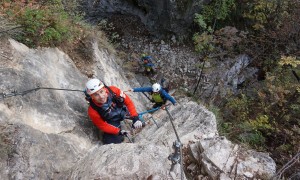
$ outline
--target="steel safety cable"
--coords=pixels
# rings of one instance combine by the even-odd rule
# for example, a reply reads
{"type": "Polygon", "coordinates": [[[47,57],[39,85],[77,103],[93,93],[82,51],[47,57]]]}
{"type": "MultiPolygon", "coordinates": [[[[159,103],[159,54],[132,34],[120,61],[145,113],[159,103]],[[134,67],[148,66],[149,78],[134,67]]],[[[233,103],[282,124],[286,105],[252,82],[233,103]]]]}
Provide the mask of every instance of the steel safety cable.
{"type": "Polygon", "coordinates": [[[180,150],[180,158],[181,174],[181,180],[185,179],[183,177],[183,161],[182,148],[182,144],[180,140],[179,136],[176,130],[174,123],[173,124],[174,119],[170,113],[167,107],[165,107],[165,109],[170,119],[170,121],[172,125],[174,131],[178,142],[180,143],[180,148],[179,146],[180,150]]]}
{"type": "Polygon", "coordinates": [[[43,87],[42,87],[39,87],[35,88],[27,90],[20,92],[15,91],[15,90],[10,93],[0,93],[1,97],[1,99],[3,99],[15,96],[22,96],[29,93],[42,89],[55,90],[69,91],[84,92],[83,90],[68,89],[60,88],[43,87]]]}

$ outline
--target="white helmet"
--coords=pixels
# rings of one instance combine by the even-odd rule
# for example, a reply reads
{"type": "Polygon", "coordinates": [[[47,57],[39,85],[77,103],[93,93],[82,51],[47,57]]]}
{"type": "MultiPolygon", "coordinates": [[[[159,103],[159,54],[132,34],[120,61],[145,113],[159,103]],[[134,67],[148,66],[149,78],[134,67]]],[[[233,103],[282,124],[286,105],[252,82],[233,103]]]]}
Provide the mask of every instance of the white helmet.
{"type": "Polygon", "coordinates": [[[152,85],[152,91],[155,92],[159,92],[161,89],[161,85],[157,83],[156,83],[152,85]]]}
{"type": "Polygon", "coordinates": [[[104,84],[98,79],[90,79],[86,84],[86,90],[87,94],[91,95],[92,94],[104,87],[104,84]]]}

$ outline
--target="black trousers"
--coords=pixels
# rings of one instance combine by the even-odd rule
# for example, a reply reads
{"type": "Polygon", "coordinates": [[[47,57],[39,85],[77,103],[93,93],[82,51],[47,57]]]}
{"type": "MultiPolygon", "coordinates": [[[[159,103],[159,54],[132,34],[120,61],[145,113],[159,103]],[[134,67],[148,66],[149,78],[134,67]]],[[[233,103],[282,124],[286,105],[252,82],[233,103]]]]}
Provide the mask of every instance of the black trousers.
{"type": "Polygon", "coordinates": [[[165,100],[164,102],[156,103],[152,106],[154,108],[159,107],[165,104],[166,102],[165,100]]]}
{"type": "Polygon", "coordinates": [[[118,144],[123,142],[124,138],[122,135],[118,135],[103,133],[103,143],[106,144],[110,144],[115,143],[113,144],[118,144]]]}

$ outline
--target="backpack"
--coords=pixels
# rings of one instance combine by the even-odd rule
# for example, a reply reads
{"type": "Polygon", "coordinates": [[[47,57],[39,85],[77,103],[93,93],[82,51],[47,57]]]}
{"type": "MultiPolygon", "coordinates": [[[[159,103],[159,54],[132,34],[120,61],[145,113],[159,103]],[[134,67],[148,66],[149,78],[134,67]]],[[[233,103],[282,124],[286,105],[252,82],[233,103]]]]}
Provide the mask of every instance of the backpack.
{"type": "MultiPolygon", "coordinates": [[[[167,92],[168,93],[169,92],[169,88],[163,88],[163,86],[161,91],[160,89],[159,94],[160,96],[164,103],[165,102],[168,100],[162,95],[162,90],[163,90],[167,92]]],[[[150,92],[152,93],[148,93],[151,95],[153,101],[153,92],[150,92]]]]}
{"type": "Polygon", "coordinates": [[[160,82],[162,89],[166,91],[168,94],[169,92],[170,88],[170,84],[169,82],[166,86],[165,83],[166,81],[163,77],[160,82]]]}
{"type": "Polygon", "coordinates": [[[140,59],[142,60],[144,64],[152,63],[152,57],[150,56],[144,56],[140,59]]]}

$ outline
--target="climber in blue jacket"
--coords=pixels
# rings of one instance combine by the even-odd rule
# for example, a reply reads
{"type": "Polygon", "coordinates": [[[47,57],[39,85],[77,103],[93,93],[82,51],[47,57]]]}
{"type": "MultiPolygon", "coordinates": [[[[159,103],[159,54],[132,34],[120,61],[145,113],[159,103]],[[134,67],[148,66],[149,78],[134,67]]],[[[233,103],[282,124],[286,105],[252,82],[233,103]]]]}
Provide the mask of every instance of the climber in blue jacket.
{"type": "Polygon", "coordinates": [[[160,84],[156,83],[151,86],[153,87],[146,87],[134,88],[131,90],[128,91],[139,92],[146,92],[150,93],[151,97],[152,97],[151,99],[149,98],[150,101],[154,103],[153,108],[159,107],[164,105],[165,104],[167,100],[171,101],[173,105],[176,105],[176,102],[174,98],[168,94],[168,92],[162,88],[160,84]]]}

